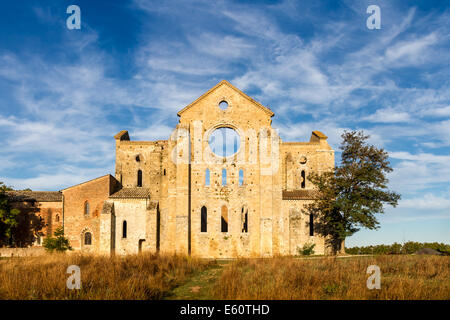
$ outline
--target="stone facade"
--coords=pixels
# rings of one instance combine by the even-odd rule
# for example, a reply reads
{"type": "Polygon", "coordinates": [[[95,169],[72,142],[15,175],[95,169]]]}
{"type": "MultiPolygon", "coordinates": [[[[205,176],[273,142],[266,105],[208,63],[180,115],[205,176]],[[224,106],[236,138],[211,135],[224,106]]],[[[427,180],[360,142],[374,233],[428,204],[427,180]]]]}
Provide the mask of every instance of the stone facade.
{"type": "Polygon", "coordinates": [[[314,198],[315,193],[307,179],[308,173],[333,169],[334,163],[334,152],[327,142],[327,137],[319,131],[313,131],[309,142],[283,142],[271,125],[274,113],[239,90],[226,81],[222,81],[196,100],[178,112],[179,122],[168,140],[154,141],[132,141],[127,131],[121,131],[115,136],[116,148],[115,177],[108,175],[62,190],[64,197],[64,223],[65,231],[74,248],[102,254],[130,254],[142,251],[176,253],[208,258],[261,257],[296,254],[305,243],[316,243],[315,251],[319,254],[327,253],[324,239],[316,235],[310,225],[311,217],[303,212],[304,205],[314,198]],[[220,155],[212,146],[212,136],[222,128],[230,128],[237,137],[232,152],[220,155]],[[89,205],[89,215],[85,214],[87,201],[89,205]],[[87,231],[92,236],[85,238],[87,231]]]}

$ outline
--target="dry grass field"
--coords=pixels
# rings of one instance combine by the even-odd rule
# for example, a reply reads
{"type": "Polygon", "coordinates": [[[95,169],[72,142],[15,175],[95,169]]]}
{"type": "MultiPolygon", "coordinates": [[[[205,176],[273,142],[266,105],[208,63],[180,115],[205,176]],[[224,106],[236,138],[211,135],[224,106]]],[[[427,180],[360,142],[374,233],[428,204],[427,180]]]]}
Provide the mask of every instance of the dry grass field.
{"type": "Polygon", "coordinates": [[[15,258],[0,260],[0,299],[153,299],[160,299],[168,292],[185,281],[192,274],[210,266],[213,262],[178,256],[161,256],[145,254],[132,256],[111,258],[74,254],[53,254],[39,257],[15,258]],[[81,290],[70,290],[66,288],[66,281],[70,275],[66,273],[67,267],[71,265],[76,265],[80,267],[81,273],[81,290]]]}
{"type": "Polygon", "coordinates": [[[337,258],[329,257],[320,257],[301,259],[290,257],[281,257],[266,259],[241,259],[229,261],[211,261],[178,256],[152,255],[145,254],[134,256],[108,258],[74,254],[55,254],[39,257],[0,259],[0,299],[211,299],[425,299],[450,299],[450,257],[440,256],[404,256],[392,255],[386,256],[337,258]],[[81,270],[82,289],[78,290],[70,290],[66,288],[66,281],[69,276],[66,272],[68,265],[78,265],[81,270]],[[369,265],[378,265],[381,270],[381,289],[370,290],[365,286],[369,275],[365,272],[369,265]]]}
{"type": "Polygon", "coordinates": [[[307,259],[279,258],[251,260],[239,260],[232,263],[222,274],[213,288],[213,296],[218,299],[362,299],[381,299],[385,300],[406,299],[450,299],[450,257],[430,256],[405,256],[392,255],[388,256],[337,258],[330,257],[307,259]],[[381,289],[368,289],[366,283],[369,276],[366,272],[368,265],[378,265],[381,270],[381,289]]]}

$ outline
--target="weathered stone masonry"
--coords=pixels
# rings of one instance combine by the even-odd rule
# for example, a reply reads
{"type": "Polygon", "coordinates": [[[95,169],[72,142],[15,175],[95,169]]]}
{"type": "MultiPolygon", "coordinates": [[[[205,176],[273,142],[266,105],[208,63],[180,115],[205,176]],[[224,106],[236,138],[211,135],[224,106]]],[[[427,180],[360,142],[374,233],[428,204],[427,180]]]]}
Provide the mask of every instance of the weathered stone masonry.
{"type": "Polygon", "coordinates": [[[143,251],[158,252],[173,252],[207,258],[256,257],[296,254],[305,243],[316,243],[315,251],[320,254],[328,252],[323,238],[316,235],[309,225],[311,217],[303,212],[304,205],[314,198],[315,192],[307,179],[308,172],[330,170],[334,165],[334,152],[327,142],[327,137],[319,131],[313,131],[309,142],[283,142],[271,125],[274,113],[239,90],[226,81],[222,81],[189,105],[178,112],[179,122],[168,140],[154,141],[132,141],[127,131],[121,131],[115,136],[116,150],[115,177],[108,175],[62,190],[64,197],[64,226],[74,248],[102,254],[129,254],[143,251]],[[223,127],[230,128],[238,135],[239,146],[232,155],[221,156],[211,150],[210,138],[214,131],[223,127]],[[226,108],[219,107],[220,103],[226,103],[226,108]],[[90,208],[86,215],[86,202],[90,208]]]}

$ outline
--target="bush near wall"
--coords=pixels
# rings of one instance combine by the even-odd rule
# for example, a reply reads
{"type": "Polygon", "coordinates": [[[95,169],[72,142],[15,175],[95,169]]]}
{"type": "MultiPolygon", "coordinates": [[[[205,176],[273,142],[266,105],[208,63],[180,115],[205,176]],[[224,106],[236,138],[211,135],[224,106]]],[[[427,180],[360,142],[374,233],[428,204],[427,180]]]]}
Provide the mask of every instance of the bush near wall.
{"type": "Polygon", "coordinates": [[[432,243],[423,243],[408,241],[403,244],[395,243],[388,245],[378,245],[370,246],[356,247],[346,248],[345,250],[347,254],[408,254],[412,254],[422,248],[429,248],[448,254],[450,253],[450,245],[448,244],[434,242],[432,243]]]}

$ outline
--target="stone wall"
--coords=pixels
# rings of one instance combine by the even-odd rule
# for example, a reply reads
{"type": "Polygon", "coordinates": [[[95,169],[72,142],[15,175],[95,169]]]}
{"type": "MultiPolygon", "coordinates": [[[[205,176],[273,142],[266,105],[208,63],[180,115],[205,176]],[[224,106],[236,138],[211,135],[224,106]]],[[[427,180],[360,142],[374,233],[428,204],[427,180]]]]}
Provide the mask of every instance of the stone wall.
{"type": "Polygon", "coordinates": [[[297,248],[308,242],[314,242],[316,253],[324,253],[324,239],[316,235],[310,236],[302,213],[303,206],[312,199],[283,200],[283,191],[313,190],[307,178],[310,171],[321,172],[334,167],[334,152],[326,141],[327,137],[319,131],[313,131],[309,142],[283,142],[271,125],[273,112],[240,91],[224,80],[178,113],[179,122],[167,141],[131,141],[127,131],[121,131],[116,136],[116,160],[115,179],[108,175],[64,190],[65,204],[65,223],[68,237],[75,248],[87,250],[81,244],[82,233],[88,231],[93,233],[93,244],[89,248],[95,252],[125,254],[149,251],[173,252],[207,258],[261,257],[282,254],[297,254],[297,248]],[[222,127],[234,128],[240,138],[240,147],[236,154],[225,158],[215,155],[210,149],[209,138],[213,131],[222,127]],[[150,198],[109,198],[118,183],[125,188],[149,189],[150,198]],[[201,232],[201,207],[207,208],[207,232],[201,232]],[[85,217],[82,210],[86,200],[91,204],[91,216],[85,217]],[[228,230],[222,231],[222,214],[226,211],[228,230]],[[205,184],[206,169],[210,171],[210,185],[205,184]],[[123,237],[123,221],[127,221],[127,238],[123,237]],[[227,185],[222,185],[222,172],[226,170],[227,185]],[[225,109],[218,108],[221,101],[226,101],[229,106],[225,109]],[[243,184],[239,183],[239,170],[244,173],[243,184]],[[246,231],[243,227],[245,213],[247,218],[246,231]],[[138,178],[138,171],[142,172],[142,179],[138,178]]]}
{"type": "Polygon", "coordinates": [[[0,257],[19,257],[36,256],[40,256],[46,254],[45,248],[41,247],[30,247],[28,248],[0,248],[0,257]]]}
{"type": "Polygon", "coordinates": [[[141,247],[141,251],[147,251],[156,252],[156,230],[155,226],[156,222],[156,213],[148,211],[149,199],[115,199],[114,202],[115,224],[115,254],[134,254],[139,253],[139,248],[141,247]],[[124,237],[123,230],[124,221],[126,224],[126,237],[124,237]],[[141,240],[141,245],[139,244],[141,240]]]}

